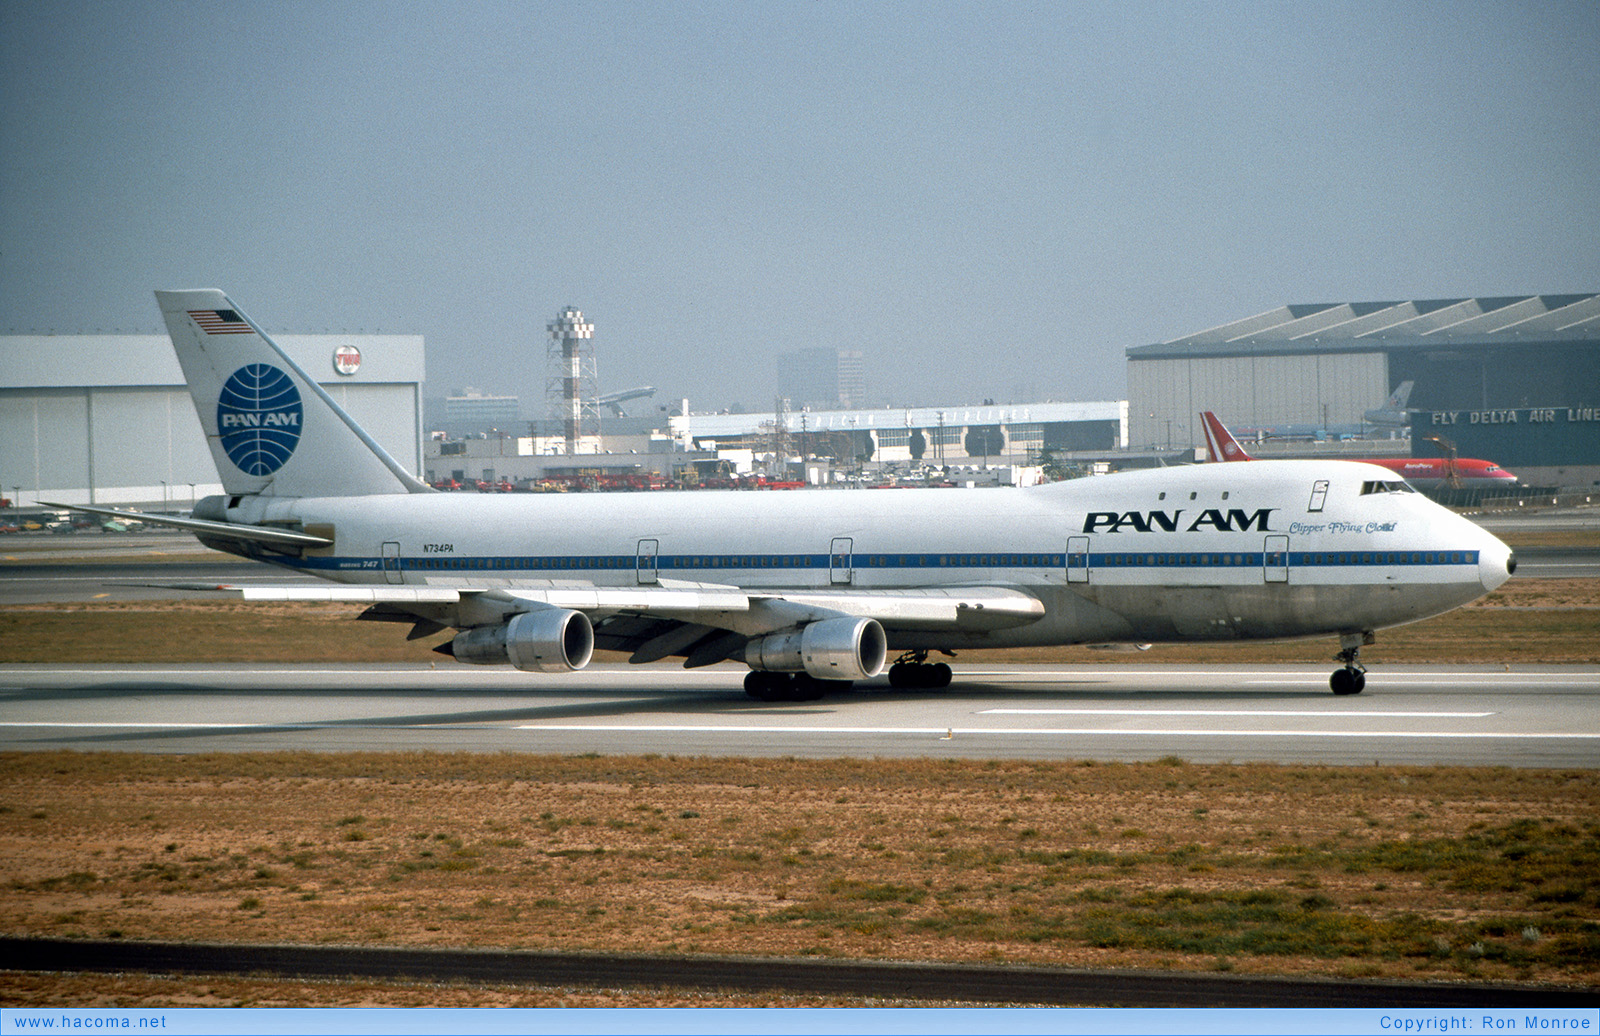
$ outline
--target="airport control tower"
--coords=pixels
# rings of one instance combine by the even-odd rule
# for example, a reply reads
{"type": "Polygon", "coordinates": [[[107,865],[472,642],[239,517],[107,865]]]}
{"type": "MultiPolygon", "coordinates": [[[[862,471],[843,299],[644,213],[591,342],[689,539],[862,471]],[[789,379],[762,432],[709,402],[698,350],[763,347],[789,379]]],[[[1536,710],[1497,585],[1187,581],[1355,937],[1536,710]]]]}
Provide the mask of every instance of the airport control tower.
{"type": "Polygon", "coordinates": [[[547,325],[550,341],[547,357],[547,398],[551,417],[560,423],[565,440],[565,453],[576,455],[585,436],[598,437],[597,377],[593,345],[593,324],[585,321],[582,311],[568,305],[547,325]]]}

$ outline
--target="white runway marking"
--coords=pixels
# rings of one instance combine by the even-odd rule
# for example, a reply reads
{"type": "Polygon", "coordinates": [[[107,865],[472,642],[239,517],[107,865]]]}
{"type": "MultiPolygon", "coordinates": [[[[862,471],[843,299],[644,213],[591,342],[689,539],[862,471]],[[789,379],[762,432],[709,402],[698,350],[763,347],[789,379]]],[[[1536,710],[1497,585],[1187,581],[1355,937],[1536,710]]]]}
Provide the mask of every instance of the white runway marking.
{"type": "Polygon", "coordinates": [[[1337,718],[1485,718],[1497,714],[1493,712],[1389,712],[1367,711],[1224,710],[1089,709],[1012,708],[983,709],[979,714],[1029,715],[1178,716],[1254,717],[1337,718]]]}
{"type": "MultiPolygon", "coordinates": [[[[1175,737],[1242,737],[1442,739],[1539,739],[1600,740],[1600,733],[1457,731],[1310,730],[1265,729],[1261,730],[1178,728],[1054,728],[803,726],[770,725],[572,724],[522,724],[508,729],[540,732],[607,733],[793,734],[937,737],[945,741],[957,736],[995,735],[1029,737],[1056,736],[1175,737]]],[[[447,723],[381,724],[312,721],[247,723],[233,722],[119,722],[111,721],[55,722],[0,721],[0,727],[43,729],[213,729],[224,730],[415,729],[459,729],[468,725],[447,723]]]]}
{"type": "MultiPolygon", "coordinates": [[[[1092,677],[1104,679],[1191,677],[1213,679],[1219,669],[1226,669],[1231,676],[1254,683],[1310,682],[1325,685],[1329,669],[1321,666],[1310,669],[1300,667],[1275,670],[1245,670],[1222,666],[1209,670],[1184,670],[1155,667],[1146,668],[1142,663],[1105,663],[1082,670],[956,670],[957,680],[976,677],[989,678],[1008,678],[1030,682],[1043,679],[1066,679],[1092,677]]],[[[1502,685],[1509,674],[1518,683],[1539,682],[1571,682],[1572,674],[1515,672],[1510,674],[1497,669],[1472,672],[1402,672],[1376,668],[1368,670],[1368,677],[1384,681],[1412,681],[1428,683],[1484,683],[1502,685]]]]}
{"type": "Polygon", "coordinates": [[[672,725],[524,724],[514,729],[545,732],[632,733],[696,733],[771,734],[782,733],[943,736],[949,733],[956,735],[1073,736],[1097,735],[1112,736],[1163,736],[1383,738],[1564,739],[1600,739],[1600,733],[1552,733],[1534,732],[1376,731],[1274,730],[1124,728],[969,728],[875,727],[672,725]]]}
{"type": "Polygon", "coordinates": [[[280,729],[291,727],[313,728],[318,724],[294,723],[252,723],[222,722],[206,723],[184,722],[63,722],[41,721],[37,722],[17,721],[0,722],[0,728],[108,728],[127,729],[132,728],[147,729],[249,729],[253,728],[280,729]]]}

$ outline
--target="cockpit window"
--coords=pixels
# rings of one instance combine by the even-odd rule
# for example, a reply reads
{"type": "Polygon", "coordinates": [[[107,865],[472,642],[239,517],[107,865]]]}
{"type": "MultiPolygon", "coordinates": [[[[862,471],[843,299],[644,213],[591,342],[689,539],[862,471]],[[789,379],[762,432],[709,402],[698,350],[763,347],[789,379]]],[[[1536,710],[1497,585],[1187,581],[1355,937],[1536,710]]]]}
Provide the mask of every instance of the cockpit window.
{"type": "Polygon", "coordinates": [[[1396,481],[1367,481],[1362,484],[1361,496],[1384,493],[1411,493],[1415,491],[1410,484],[1402,480],[1396,481]]]}

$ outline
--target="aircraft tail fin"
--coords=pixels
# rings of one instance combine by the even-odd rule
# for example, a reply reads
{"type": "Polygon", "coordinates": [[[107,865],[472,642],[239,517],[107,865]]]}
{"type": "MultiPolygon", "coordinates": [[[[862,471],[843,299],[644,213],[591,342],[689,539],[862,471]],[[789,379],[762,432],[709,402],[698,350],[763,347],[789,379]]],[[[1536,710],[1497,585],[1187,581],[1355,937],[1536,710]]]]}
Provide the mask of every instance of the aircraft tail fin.
{"type": "Polygon", "coordinates": [[[1254,459],[1247,454],[1213,412],[1205,411],[1200,414],[1204,428],[1208,449],[1212,461],[1248,461],[1254,459]]]}
{"type": "Polygon", "coordinates": [[[1384,409],[1389,410],[1402,410],[1406,409],[1414,383],[1411,379],[1400,384],[1386,402],[1384,409]]]}
{"type": "Polygon", "coordinates": [[[220,290],[157,291],[155,294],[227,495],[311,496],[372,495],[431,491],[397,462],[220,290]]]}

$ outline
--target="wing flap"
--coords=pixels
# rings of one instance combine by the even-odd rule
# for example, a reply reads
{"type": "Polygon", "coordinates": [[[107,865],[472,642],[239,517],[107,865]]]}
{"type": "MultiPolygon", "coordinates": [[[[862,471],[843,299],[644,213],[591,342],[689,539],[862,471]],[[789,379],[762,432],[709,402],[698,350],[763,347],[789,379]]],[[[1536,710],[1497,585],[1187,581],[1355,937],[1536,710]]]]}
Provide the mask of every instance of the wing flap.
{"type": "Polygon", "coordinates": [[[344,602],[378,604],[453,604],[463,600],[464,591],[456,588],[415,586],[308,585],[292,586],[237,586],[224,584],[211,588],[235,595],[247,602],[344,602]]]}
{"type": "Polygon", "coordinates": [[[1023,591],[1005,587],[970,587],[966,588],[864,591],[833,593],[787,592],[773,597],[791,605],[858,617],[873,618],[887,629],[919,631],[949,629],[968,631],[998,630],[1027,625],[1043,617],[1046,609],[1040,599],[1023,591]]]}

